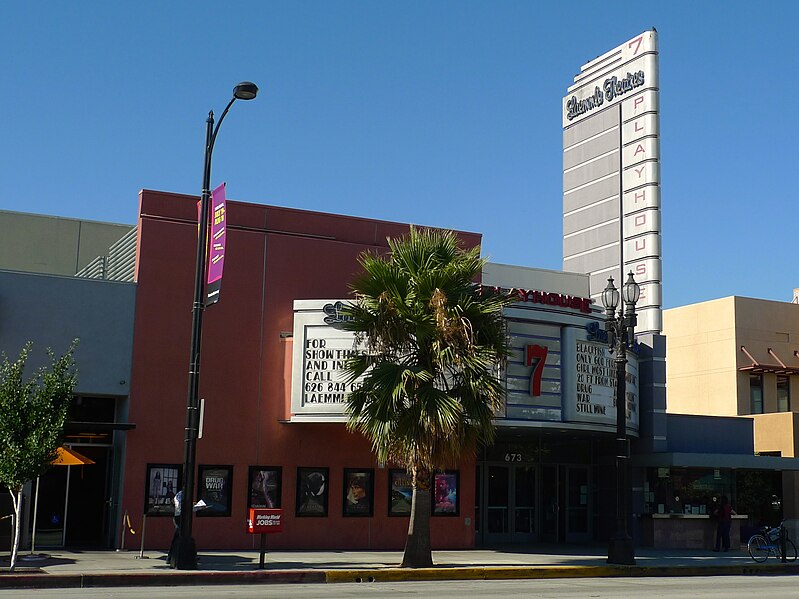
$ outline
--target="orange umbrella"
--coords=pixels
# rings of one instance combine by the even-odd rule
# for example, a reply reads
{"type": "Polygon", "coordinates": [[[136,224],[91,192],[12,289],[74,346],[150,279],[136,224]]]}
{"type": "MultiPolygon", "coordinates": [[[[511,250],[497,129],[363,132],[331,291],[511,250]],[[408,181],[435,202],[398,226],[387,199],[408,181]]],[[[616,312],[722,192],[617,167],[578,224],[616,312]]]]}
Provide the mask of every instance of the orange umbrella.
{"type": "Polygon", "coordinates": [[[55,466],[65,466],[88,465],[94,464],[96,463],[92,460],[72,449],[62,446],[57,449],[57,457],[51,464],[55,466]]]}

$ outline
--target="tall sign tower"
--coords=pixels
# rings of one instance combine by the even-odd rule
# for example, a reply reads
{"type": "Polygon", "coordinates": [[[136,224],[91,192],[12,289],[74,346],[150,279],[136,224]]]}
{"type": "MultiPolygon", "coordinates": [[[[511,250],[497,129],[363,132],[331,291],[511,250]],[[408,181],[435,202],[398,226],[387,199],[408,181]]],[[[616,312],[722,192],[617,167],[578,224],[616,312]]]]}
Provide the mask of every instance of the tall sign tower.
{"type": "Polygon", "coordinates": [[[637,334],[660,333],[662,326],[662,295],[659,128],[659,86],[657,32],[653,29],[643,33],[583,65],[563,100],[563,270],[590,274],[591,297],[598,298],[612,275],[618,289],[623,285],[629,271],[633,272],[642,292],[637,307],[638,319],[637,334]]]}

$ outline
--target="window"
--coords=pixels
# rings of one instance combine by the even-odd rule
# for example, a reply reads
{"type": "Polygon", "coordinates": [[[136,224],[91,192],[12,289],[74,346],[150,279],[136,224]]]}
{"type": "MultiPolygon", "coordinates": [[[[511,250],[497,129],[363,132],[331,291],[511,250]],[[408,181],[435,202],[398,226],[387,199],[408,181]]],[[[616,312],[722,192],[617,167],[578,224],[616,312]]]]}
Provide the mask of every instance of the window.
{"type": "Polygon", "coordinates": [[[751,374],[749,378],[750,392],[750,405],[752,414],[763,414],[763,386],[762,375],[757,375],[751,374]]]}
{"type": "Polygon", "coordinates": [[[644,485],[645,513],[707,515],[711,515],[723,495],[731,499],[737,512],[741,513],[736,503],[739,499],[740,489],[736,488],[734,471],[726,468],[686,468],[670,467],[668,468],[648,468],[644,485]]]}
{"type": "Polygon", "coordinates": [[[790,384],[788,376],[777,376],[777,412],[786,412],[790,411],[790,384]]]}

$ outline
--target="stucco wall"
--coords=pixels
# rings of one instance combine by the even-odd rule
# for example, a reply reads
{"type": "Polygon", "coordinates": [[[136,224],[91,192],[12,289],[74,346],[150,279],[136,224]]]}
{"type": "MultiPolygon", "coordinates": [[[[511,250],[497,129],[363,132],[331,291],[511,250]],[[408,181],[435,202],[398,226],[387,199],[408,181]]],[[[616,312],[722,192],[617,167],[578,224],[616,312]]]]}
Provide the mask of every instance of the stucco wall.
{"type": "Polygon", "coordinates": [[[0,269],[48,274],[73,275],[98,255],[105,255],[109,247],[129,231],[133,226],[50,216],[4,211],[0,211],[0,269]]]}
{"type": "Polygon", "coordinates": [[[664,311],[664,333],[667,345],[666,375],[667,383],[667,411],[673,413],[700,414],[729,416],[738,414],[737,399],[736,365],[735,298],[730,297],[664,311]]]}
{"type": "MultiPolygon", "coordinates": [[[[799,367],[799,359],[793,352],[799,350],[799,305],[787,302],[780,302],[740,297],[735,297],[737,335],[736,339],[737,363],[738,368],[752,365],[752,361],[739,347],[744,346],[754,359],[760,364],[778,366],[780,360],[788,367],[799,367]]],[[[777,412],[777,375],[773,373],[764,373],[763,378],[764,412],[777,412]]],[[[740,413],[750,413],[749,384],[748,374],[742,372],[739,378],[739,393],[738,401],[740,413]]],[[[799,375],[790,375],[791,411],[799,411],[799,375]]]]}
{"type": "Polygon", "coordinates": [[[787,413],[762,414],[753,416],[755,448],[755,452],[780,452],[781,457],[797,457],[797,444],[796,431],[799,424],[799,414],[791,412],[787,413]]]}
{"type": "Polygon", "coordinates": [[[129,388],[133,330],[133,315],[136,289],[134,284],[37,274],[0,271],[0,349],[13,359],[27,341],[34,341],[34,348],[28,364],[32,368],[47,362],[46,348],[50,346],[57,355],[63,353],[75,337],[80,339],[75,355],[78,377],[77,394],[127,396],[129,388]]]}

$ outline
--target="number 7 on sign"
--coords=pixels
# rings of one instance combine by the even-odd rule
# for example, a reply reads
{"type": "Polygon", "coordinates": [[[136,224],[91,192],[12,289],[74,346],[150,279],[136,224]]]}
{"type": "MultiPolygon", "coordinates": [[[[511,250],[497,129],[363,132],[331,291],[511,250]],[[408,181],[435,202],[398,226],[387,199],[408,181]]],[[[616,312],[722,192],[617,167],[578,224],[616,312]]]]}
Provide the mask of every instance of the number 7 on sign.
{"type": "Polygon", "coordinates": [[[530,392],[531,396],[536,397],[541,395],[541,382],[548,352],[548,347],[537,345],[526,345],[526,366],[534,366],[530,376],[530,392]]]}

